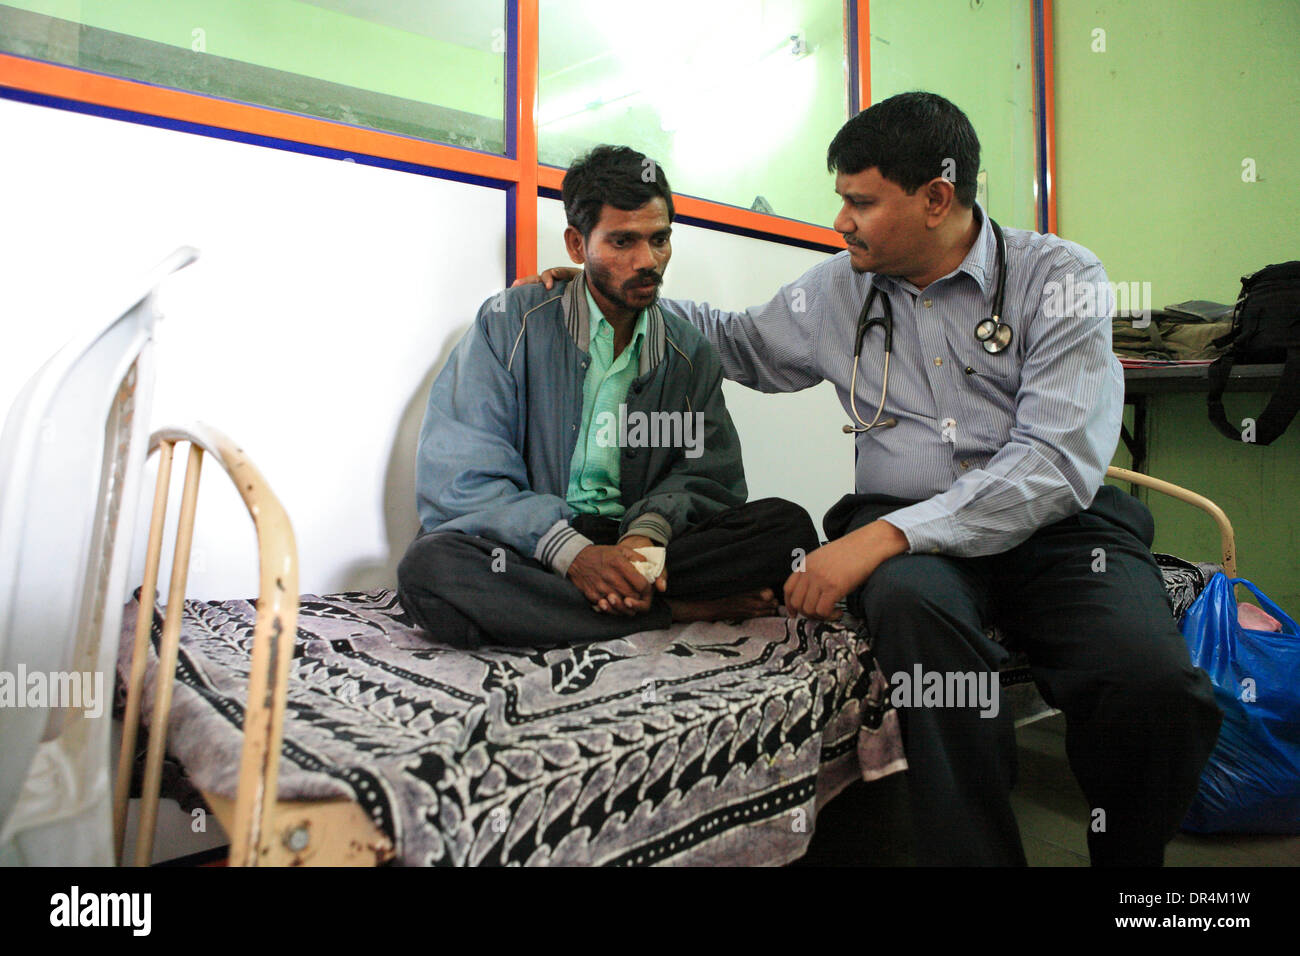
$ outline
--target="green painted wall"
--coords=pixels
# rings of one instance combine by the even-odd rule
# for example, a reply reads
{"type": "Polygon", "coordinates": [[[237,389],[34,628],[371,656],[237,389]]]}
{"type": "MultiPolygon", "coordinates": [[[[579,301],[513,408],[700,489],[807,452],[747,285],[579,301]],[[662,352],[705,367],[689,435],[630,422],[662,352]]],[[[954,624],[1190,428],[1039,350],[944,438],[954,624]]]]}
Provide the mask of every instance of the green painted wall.
{"type": "MultiPolygon", "coordinates": [[[[1241,276],[1269,263],[1300,258],[1300,190],[1296,186],[1300,148],[1300,5],[1293,0],[1144,0],[1140,2],[1059,0],[1054,4],[1058,231],[1098,253],[1113,281],[1150,281],[1155,307],[1195,297],[1231,303],[1239,291],[1241,276]],[[1257,182],[1243,182],[1243,160],[1254,159],[1257,182]]],[[[1153,398],[1147,471],[1207,495],[1226,509],[1239,538],[1240,569],[1294,617],[1300,610],[1300,422],[1268,448],[1229,442],[1209,426],[1202,394],[1153,398]]],[[[1217,535],[1208,519],[1158,494],[1147,497],[1157,521],[1157,549],[1203,560],[1218,553],[1217,535]]],[[[1228,395],[1229,415],[1239,420],[1263,410],[1261,394],[1228,395]]]]}
{"type": "Polygon", "coordinates": [[[1033,186],[1036,160],[1030,20],[1028,0],[986,0],[975,8],[966,0],[873,0],[870,7],[871,57],[871,96],[875,102],[904,91],[924,90],[940,94],[955,103],[971,119],[981,143],[981,168],[988,173],[988,210],[1002,226],[1035,229],[1033,186]]]}

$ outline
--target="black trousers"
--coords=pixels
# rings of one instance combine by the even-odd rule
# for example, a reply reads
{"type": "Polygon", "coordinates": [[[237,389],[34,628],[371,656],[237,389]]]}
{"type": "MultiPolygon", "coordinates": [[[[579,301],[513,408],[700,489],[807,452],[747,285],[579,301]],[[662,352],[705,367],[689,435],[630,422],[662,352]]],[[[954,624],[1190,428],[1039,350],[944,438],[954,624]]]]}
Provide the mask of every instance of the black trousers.
{"type": "MultiPolygon", "coordinates": [[[[651,610],[631,617],[594,611],[575,585],[535,560],[489,539],[454,532],[422,534],[411,544],[398,569],[399,598],[404,609],[439,642],[468,649],[484,645],[533,646],[610,639],[642,631],[669,627],[672,618],[663,596],[656,591],[651,610]]],[[[805,509],[781,498],[754,501],[721,513],[674,537],[666,549],[667,596],[684,600],[724,597],[771,586],[778,596],[796,561],[795,548],[807,553],[820,544],[814,524],[805,509]]],[[[617,521],[581,515],[572,524],[596,544],[614,544],[619,536],[617,521]]]]}
{"type": "MultiPolygon", "coordinates": [[[[1103,486],[1090,509],[1040,529],[1022,544],[1000,555],[972,558],[907,553],[885,561],[848,603],[865,620],[875,640],[876,657],[887,680],[899,672],[980,673],[996,670],[1008,652],[985,636],[985,625],[998,625],[1011,645],[1028,653],[1034,680],[1046,701],[1066,714],[1066,756],[1090,806],[1088,841],[1092,865],[1162,865],[1165,845],[1177,833],[1217,737],[1221,715],[1206,674],[1194,666],[1172,616],[1161,575],[1149,551],[1155,525],[1145,505],[1113,487],[1103,486]]],[[[920,864],[1023,865],[1026,859],[1008,796],[1017,774],[1013,714],[1004,706],[995,718],[982,717],[977,706],[900,707],[916,860],[920,864]]],[[[881,496],[846,496],[826,516],[827,537],[838,537],[909,503],[881,496]]]]}

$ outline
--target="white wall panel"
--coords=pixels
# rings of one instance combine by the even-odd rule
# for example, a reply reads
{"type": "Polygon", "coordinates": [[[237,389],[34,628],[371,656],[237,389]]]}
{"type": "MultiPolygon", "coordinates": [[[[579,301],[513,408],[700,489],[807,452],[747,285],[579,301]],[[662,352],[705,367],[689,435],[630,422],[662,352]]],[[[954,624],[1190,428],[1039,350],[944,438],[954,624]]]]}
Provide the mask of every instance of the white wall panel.
{"type": "MultiPolygon", "coordinates": [[[[822,516],[840,496],[853,490],[853,439],[840,431],[847,420],[833,389],[827,382],[796,394],[764,394],[727,381],[723,393],[741,438],[746,475],[751,499],[780,496],[806,507],[820,530],[822,516]]],[[[672,238],[673,254],[661,293],[666,297],[707,301],[716,308],[737,310],[766,302],[779,288],[825,258],[825,253],[676,223],[672,238]]],[[[565,222],[562,202],[544,198],[539,201],[539,267],[570,264],[562,239],[565,222]]]]}
{"type": "MultiPolygon", "coordinates": [[[[418,527],[413,490],[414,447],[430,381],[484,299],[501,287],[504,271],[505,196],[499,190],[0,100],[0,178],[6,194],[0,231],[0,313],[5,345],[0,352],[0,409],[7,409],[23,382],[85,319],[84,299],[146,271],[178,244],[199,247],[202,259],[168,284],[160,302],[168,317],[160,328],[154,425],[203,420],[224,430],[249,453],[285,504],[297,532],[303,592],[393,584],[395,564],[418,527]]],[[[256,593],[255,552],[249,523],[229,482],[205,469],[190,594],[207,599],[256,593]]]]}

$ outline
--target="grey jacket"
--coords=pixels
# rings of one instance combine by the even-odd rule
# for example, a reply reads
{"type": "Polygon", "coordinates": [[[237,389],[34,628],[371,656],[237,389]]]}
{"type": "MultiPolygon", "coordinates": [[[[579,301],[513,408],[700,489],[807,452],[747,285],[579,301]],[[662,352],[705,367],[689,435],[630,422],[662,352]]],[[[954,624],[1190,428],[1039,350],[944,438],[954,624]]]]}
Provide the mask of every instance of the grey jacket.
{"type": "MultiPolygon", "coordinates": [[[[419,440],[416,475],[417,502],[423,531],[458,531],[496,540],[564,575],[577,553],[592,542],[569,525],[575,511],[566,502],[571,462],[580,428],[590,329],[583,275],[547,291],[540,283],[503,291],[486,302],[432,386],[419,440]]],[[[657,304],[650,308],[637,377],[628,391],[625,416],[607,432],[620,444],[621,535],[639,533],[662,543],[712,515],[743,503],[747,495],[738,436],[722,398],[720,360],[703,336],[678,315],[657,304]]]]}

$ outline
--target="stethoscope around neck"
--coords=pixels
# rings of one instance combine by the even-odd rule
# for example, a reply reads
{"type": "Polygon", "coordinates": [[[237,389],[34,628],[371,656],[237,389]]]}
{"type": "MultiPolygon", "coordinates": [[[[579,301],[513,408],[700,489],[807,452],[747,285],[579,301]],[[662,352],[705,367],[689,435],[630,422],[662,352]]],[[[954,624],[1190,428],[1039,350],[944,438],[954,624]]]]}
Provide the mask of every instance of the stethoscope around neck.
{"type": "MultiPolygon", "coordinates": [[[[893,316],[888,294],[882,298],[882,316],[871,317],[870,311],[880,289],[873,283],[858,319],[854,352],[854,361],[850,387],[850,407],[857,425],[845,424],[842,429],[845,434],[865,433],[875,428],[892,428],[898,424],[897,418],[892,417],[881,420],[886,399],[892,346],[893,316]],[[874,325],[880,325],[884,333],[883,352],[883,372],[881,396],[875,415],[870,423],[864,422],[856,409],[856,377],[864,338],[874,325]]],[[[1003,354],[1014,339],[1012,328],[1002,320],[1006,274],[1006,256],[1004,235],[997,223],[990,218],[989,222],[995,235],[997,250],[998,279],[991,317],[983,319],[975,325],[974,335],[985,351],[991,354],[1003,354]]]]}

